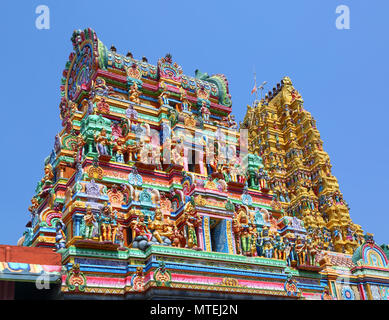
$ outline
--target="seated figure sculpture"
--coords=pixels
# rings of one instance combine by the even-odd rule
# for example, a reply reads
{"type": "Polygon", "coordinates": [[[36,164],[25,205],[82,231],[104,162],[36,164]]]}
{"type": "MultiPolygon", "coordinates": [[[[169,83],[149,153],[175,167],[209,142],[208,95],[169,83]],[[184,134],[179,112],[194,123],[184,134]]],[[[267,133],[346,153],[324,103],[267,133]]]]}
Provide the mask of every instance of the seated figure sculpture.
{"type": "Polygon", "coordinates": [[[154,242],[157,242],[157,244],[170,245],[171,245],[173,236],[173,232],[172,227],[171,225],[172,221],[168,222],[167,220],[163,219],[163,216],[161,211],[158,207],[155,212],[155,216],[153,221],[148,225],[149,229],[153,232],[152,234],[154,239],[151,240],[152,244],[154,244],[154,242]]]}
{"type": "Polygon", "coordinates": [[[130,227],[132,231],[132,248],[138,248],[142,250],[146,250],[150,245],[149,241],[151,240],[152,236],[152,234],[147,225],[145,221],[145,217],[143,213],[139,210],[135,209],[132,209],[131,212],[132,215],[136,215],[137,219],[132,221],[130,224],[130,227]]]}

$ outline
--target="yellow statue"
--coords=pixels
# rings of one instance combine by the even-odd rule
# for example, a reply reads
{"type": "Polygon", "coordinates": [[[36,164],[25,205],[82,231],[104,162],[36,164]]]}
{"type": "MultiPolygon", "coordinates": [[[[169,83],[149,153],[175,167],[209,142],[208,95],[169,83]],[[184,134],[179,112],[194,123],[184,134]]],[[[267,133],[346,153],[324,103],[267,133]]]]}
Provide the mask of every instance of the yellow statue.
{"type": "Polygon", "coordinates": [[[168,101],[169,93],[166,89],[166,87],[164,83],[162,83],[161,86],[163,90],[161,94],[159,95],[158,99],[160,106],[165,105],[169,105],[169,99],[168,101]]]}
{"type": "Polygon", "coordinates": [[[240,208],[238,212],[235,215],[232,225],[235,236],[237,252],[238,254],[242,253],[243,255],[250,256],[253,254],[253,247],[255,243],[257,236],[255,229],[252,224],[244,208],[240,208]]]}
{"type": "Polygon", "coordinates": [[[44,176],[41,180],[42,184],[48,183],[52,183],[52,180],[54,177],[53,169],[51,164],[47,164],[44,169],[44,173],[46,174],[44,176]]]}
{"type": "Polygon", "coordinates": [[[202,217],[196,212],[193,206],[189,201],[185,206],[184,211],[184,217],[185,225],[187,229],[187,247],[190,248],[197,249],[198,247],[198,242],[196,228],[200,225],[202,221],[202,217]]]}
{"type": "Polygon", "coordinates": [[[100,133],[96,133],[94,137],[94,139],[96,143],[97,150],[100,156],[109,156],[109,150],[110,142],[107,136],[106,130],[104,129],[102,129],[100,133]]]}
{"type": "Polygon", "coordinates": [[[140,96],[141,92],[138,88],[138,86],[136,82],[133,82],[133,83],[130,88],[129,95],[129,100],[137,104],[140,104],[140,96]]]}
{"type": "Polygon", "coordinates": [[[169,222],[164,219],[161,211],[158,207],[155,212],[155,216],[153,221],[148,226],[151,231],[153,231],[153,236],[159,241],[157,242],[163,243],[162,236],[166,237],[172,240],[173,234],[173,232],[172,221],[169,222]]]}

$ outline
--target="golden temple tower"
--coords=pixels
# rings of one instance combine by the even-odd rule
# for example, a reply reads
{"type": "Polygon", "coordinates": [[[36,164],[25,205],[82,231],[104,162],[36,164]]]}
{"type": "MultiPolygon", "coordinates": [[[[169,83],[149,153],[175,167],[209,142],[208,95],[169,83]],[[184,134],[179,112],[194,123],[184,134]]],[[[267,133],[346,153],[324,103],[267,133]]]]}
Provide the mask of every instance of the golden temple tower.
{"type": "Polygon", "coordinates": [[[315,121],[311,114],[303,108],[303,98],[293,86],[289,77],[284,77],[282,81],[260,101],[256,101],[252,106],[247,106],[247,112],[240,128],[249,128],[249,151],[261,156],[266,169],[270,177],[270,185],[274,195],[281,203],[287,214],[302,219],[308,232],[327,234],[331,239],[328,243],[328,249],[340,252],[352,253],[362,240],[363,232],[360,226],[353,223],[350,218],[348,206],[340,192],[338,182],[331,172],[331,163],[328,155],[323,149],[323,142],[317,129],[315,121]]]}

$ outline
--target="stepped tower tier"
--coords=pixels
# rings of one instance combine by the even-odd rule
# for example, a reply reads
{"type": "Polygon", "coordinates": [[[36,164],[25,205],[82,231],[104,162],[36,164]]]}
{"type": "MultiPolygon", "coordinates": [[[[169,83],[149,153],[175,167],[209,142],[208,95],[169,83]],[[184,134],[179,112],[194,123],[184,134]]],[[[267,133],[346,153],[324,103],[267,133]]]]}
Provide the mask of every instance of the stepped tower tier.
{"type": "Polygon", "coordinates": [[[323,149],[323,144],[316,126],[316,122],[310,113],[303,106],[303,99],[299,93],[293,86],[289,77],[284,77],[281,82],[260,101],[256,101],[253,106],[247,106],[247,112],[240,128],[250,128],[249,144],[249,151],[262,157],[264,165],[270,176],[270,187],[288,215],[302,219],[306,228],[312,232],[331,232],[330,248],[339,252],[351,253],[361,243],[363,233],[360,226],[352,223],[349,214],[349,209],[340,191],[338,182],[331,172],[331,163],[328,155],[323,149]]]}

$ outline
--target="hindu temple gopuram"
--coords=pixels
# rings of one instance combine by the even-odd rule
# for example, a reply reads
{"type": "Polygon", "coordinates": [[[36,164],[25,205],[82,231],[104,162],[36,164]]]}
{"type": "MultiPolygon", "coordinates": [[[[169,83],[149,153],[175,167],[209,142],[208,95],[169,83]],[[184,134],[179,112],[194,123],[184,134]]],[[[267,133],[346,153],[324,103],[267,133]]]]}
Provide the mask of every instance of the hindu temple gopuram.
{"type": "Polygon", "coordinates": [[[0,257],[0,281],[34,281],[36,277],[45,275],[58,291],[53,297],[63,299],[253,299],[366,300],[389,298],[389,247],[377,245],[372,236],[351,220],[348,205],[343,198],[337,179],[331,174],[331,164],[313,118],[303,105],[303,99],[287,76],[261,99],[248,106],[244,120],[238,124],[232,112],[232,104],[228,81],[223,74],[209,75],[196,70],[194,77],[188,76],[170,54],[159,59],[156,65],[150,64],[146,57],[135,59],[130,51],[122,56],[113,45],[108,49],[91,29],[74,32],[71,40],[74,48],[63,72],[59,110],[63,128],[55,137],[53,147],[42,165],[43,173],[32,198],[26,228],[16,247],[4,248],[5,256],[11,257],[13,250],[25,250],[15,259],[0,257]],[[40,262],[33,261],[34,250],[39,250],[40,262]],[[23,260],[22,253],[28,251],[32,259],[23,260]],[[44,255],[53,257],[45,263],[44,255]]]}

